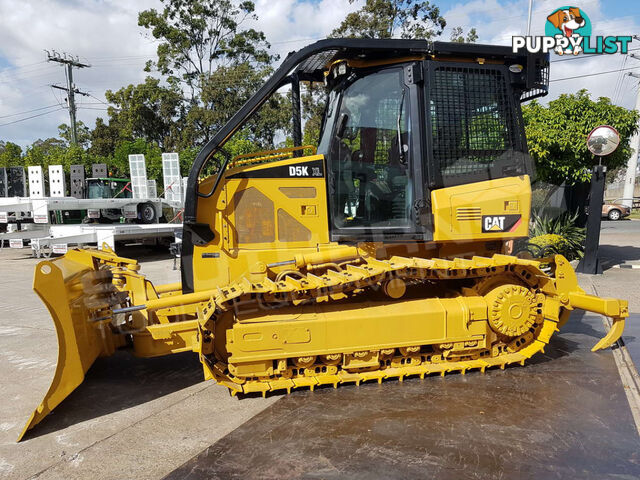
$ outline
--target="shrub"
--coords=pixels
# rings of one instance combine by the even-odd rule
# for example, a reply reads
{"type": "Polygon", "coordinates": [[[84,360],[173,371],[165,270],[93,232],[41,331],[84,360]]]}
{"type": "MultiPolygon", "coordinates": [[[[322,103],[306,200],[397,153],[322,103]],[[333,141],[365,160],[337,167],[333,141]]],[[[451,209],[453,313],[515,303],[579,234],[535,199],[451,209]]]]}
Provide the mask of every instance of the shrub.
{"type": "Polygon", "coordinates": [[[530,235],[529,244],[535,245],[540,248],[544,255],[555,254],[562,254],[569,260],[581,258],[584,252],[585,229],[576,226],[576,221],[578,216],[578,212],[572,214],[569,212],[565,212],[557,216],[551,216],[546,212],[533,212],[530,230],[530,235]]]}
{"type": "Polygon", "coordinates": [[[541,257],[556,254],[561,254],[566,256],[565,253],[568,249],[568,244],[562,236],[555,234],[544,234],[530,238],[528,244],[537,247],[541,257]]]}

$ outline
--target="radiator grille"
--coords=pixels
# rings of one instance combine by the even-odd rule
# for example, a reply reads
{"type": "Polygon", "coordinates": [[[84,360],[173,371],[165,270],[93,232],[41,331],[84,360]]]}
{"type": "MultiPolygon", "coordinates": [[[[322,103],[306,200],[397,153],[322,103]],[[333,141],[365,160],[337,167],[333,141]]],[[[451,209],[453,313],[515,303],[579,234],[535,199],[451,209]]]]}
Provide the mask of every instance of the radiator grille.
{"type": "Polygon", "coordinates": [[[275,241],[275,226],[274,205],[271,200],[254,187],[236,192],[234,196],[235,212],[235,223],[237,231],[237,239],[238,243],[269,243],[275,241]]]}
{"type": "Polygon", "coordinates": [[[482,216],[481,209],[480,207],[467,207],[463,208],[458,208],[456,211],[456,220],[461,221],[476,221],[481,220],[482,216]]]}

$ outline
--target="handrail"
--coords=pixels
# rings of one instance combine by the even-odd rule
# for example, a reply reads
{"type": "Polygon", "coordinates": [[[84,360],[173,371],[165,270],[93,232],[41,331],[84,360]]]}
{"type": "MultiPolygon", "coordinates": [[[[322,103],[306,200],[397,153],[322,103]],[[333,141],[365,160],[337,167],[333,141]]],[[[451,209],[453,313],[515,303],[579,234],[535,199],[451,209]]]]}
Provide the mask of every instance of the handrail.
{"type": "Polygon", "coordinates": [[[312,145],[304,145],[306,146],[289,147],[271,150],[262,151],[234,156],[230,163],[235,166],[248,164],[254,162],[258,162],[267,160],[283,158],[290,155],[296,151],[311,150],[311,155],[316,155],[316,147],[312,145]]]}

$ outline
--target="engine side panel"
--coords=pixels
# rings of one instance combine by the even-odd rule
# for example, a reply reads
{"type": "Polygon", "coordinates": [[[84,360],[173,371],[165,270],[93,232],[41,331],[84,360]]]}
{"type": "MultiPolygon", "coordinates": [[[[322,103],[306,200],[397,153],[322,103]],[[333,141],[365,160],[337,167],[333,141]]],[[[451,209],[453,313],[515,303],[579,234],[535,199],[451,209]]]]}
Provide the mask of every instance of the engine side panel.
{"type": "MultiPolygon", "coordinates": [[[[221,188],[210,198],[199,198],[198,221],[209,224],[215,235],[214,241],[202,247],[195,246],[193,256],[194,285],[196,292],[227,284],[252,270],[258,262],[267,264],[291,260],[297,253],[310,253],[322,248],[331,248],[328,233],[326,185],[323,158],[320,154],[257,165],[232,168],[226,172],[221,188]]],[[[200,191],[205,193],[214,183],[208,178],[201,184],[200,191]]]]}
{"type": "Polygon", "coordinates": [[[434,221],[434,242],[445,242],[506,240],[527,236],[531,205],[531,190],[529,177],[525,175],[517,177],[509,177],[434,190],[431,195],[434,221]]]}

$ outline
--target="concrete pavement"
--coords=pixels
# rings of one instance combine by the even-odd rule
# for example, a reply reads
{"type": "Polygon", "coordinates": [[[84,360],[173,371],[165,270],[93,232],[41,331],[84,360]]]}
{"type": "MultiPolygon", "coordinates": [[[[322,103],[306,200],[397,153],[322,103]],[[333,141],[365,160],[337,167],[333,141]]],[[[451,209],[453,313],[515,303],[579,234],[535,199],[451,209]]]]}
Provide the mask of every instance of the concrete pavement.
{"type": "Polygon", "coordinates": [[[554,336],[543,354],[535,355],[526,366],[467,373],[386,382],[305,391],[286,396],[168,475],[165,480],[187,480],[350,479],[359,480],[382,479],[554,479],[571,480],[636,479],[640,477],[640,442],[611,350],[593,353],[589,349],[605,332],[599,316],[576,312],[559,335],[554,336]]]}
{"type": "Polygon", "coordinates": [[[578,276],[582,284],[583,278],[588,277],[600,295],[628,299],[630,311],[634,313],[640,313],[640,270],[613,268],[624,263],[640,263],[640,220],[623,220],[614,222],[603,220],[601,230],[599,254],[605,274],[601,275],[578,276]]]}
{"type": "MultiPolygon", "coordinates": [[[[3,396],[0,405],[0,478],[25,479],[156,479],[166,474],[276,401],[279,397],[240,400],[230,396],[226,388],[202,380],[202,370],[194,353],[154,359],[137,359],[124,351],[112,357],[98,359],[87,375],[85,382],[18,445],[16,439],[32,411],[40,402],[52,379],[57,357],[56,335],[48,311],[30,288],[36,260],[29,257],[30,251],[3,249],[0,254],[0,387],[3,396]]],[[[153,282],[166,283],[180,280],[178,272],[171,269],[171,260],[166,256],[146,253],[141,266],[153,282]]],[[[121,251],[122,255],[138,258],[140,251],[121,251]]]]}

